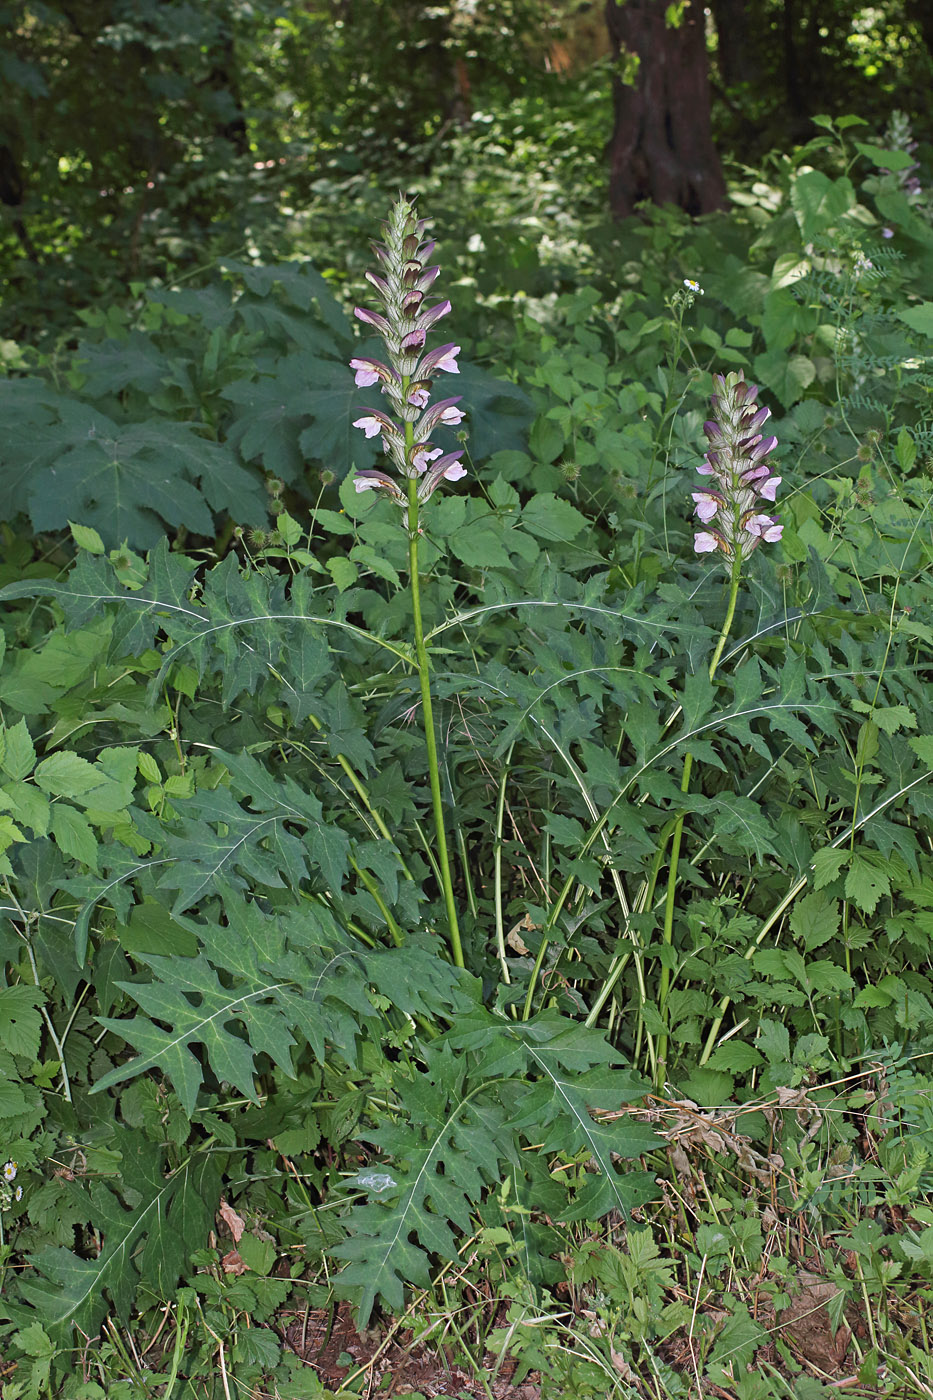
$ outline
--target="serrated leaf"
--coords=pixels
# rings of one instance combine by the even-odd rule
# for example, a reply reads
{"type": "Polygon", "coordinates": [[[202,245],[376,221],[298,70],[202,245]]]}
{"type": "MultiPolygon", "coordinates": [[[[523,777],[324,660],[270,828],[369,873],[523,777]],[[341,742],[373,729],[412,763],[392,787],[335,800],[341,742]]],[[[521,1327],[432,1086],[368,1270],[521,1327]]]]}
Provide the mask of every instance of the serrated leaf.
{"type": "Polygon", "coordinates": [[[24,719],[10,728],[0,729],[0,769],[14,780],[22,780],[32,773],[36,760],[36,752],[24,719]]]}
{"type": "Polygon", "coordinates": [[[327,560],[327,567],[338,589],[342,593],[355,584],[358,576],[358,572],[355,565],[346,557],[338,555],[327,560]]]}
{"type": "Polygon", "coordinates": [[[71,751],[57,751],[42,761],[35,770],[35,781],[40,788],[51,796],[74,798],[83,796],[102,783],[103,775],[93,764],[71,751]]]}
{"type": "Polygon", "coordinates": [[[90,825],[86,816],[61,801],[52,805],[50,825],[51,832],[60,850],[66,855],[70,856],[96,873],[98,869],[98,844],[90,825]]]}
{"type": "Polygon", "coordinates": [[[73,537],[79,548],[84,549],[93,554],[102,554],[106,551],[104,544],[98,532],[89,526],[70,521],[68,523],[73,537]]]}
{"type": "Polygon", "coordinates": [[[933,339],[933,301],[925,301],[920,304],[896,311],[896,314],[901,321],[925,337],[933,339]]]}
{"type": "Polygon", "coordinates": [[[799,225],[803,243],[810,242],[818,235],[834,227],[856,202],[855,191],[851,181],[844,176],[834,180],[818,170],[810,169],[797,174],[791,182],[791,203],[799,225]]]}
{"type": "Polygon", "coordinates": [[[448,537],[449,548],[456,557],[469,567],[477,568],[498,567],[510,567],[511,559],[503,544],[502,532],[492,520],[481,518],[469,522],[451,533],[448,537]]]}
{"type": "Polygon", "coordinates": [[[908,737],[907,742],[916,755],[928,768],[933,769],[933,736],[929,735],[908,737]]]}
{"type": "Polygon", "coordinates": [[[838,933],[840,921],[838,902],[826,896],[818,886],[816,891],[809,893],[795,903],[790,919],[790,925],[794,934],[803,941],[805,949],[809,951],[822,945],[838,933]]]}
{"type": "Polygon", "coordinates": [[[710,1069],[739,1073],[745,1073],[750,1069],[758,1067],[762,1062],[762,1054],[756,1047],[736,1040],[730,1040],[718,1046],[708,1062],[710,1069]]]}
{"type": "Polygon", "coordinates": [[[46,999],[40,987],[22,985],[0,987],[0,1045],[9,1053],[35,1060],[39,1053],[42,1025],[42,1020],[38,1007],[46,999]]]}
{"type": "Polygon", "coordinates": [[[103,1241],[97,1257],[86,1260],[63,1248],[44,1248],[30,1258],[36,1273],[22,1283],[22,1296],[39,1311],[45,1328],[59,1346],[70,1346],[74,1329],[85,1335],[93,1335],[109,1311],[127,1321],[143,1269],[148,1286],[169,1293],[177,1283],[193,1251],[204,1246],[219,1196],[219,1171],[208,1153],[165,1176],[164,1153],[140,1132],[120,1126],[120,1177],[114,1190],[100,1181],[87,1190],[76,1189],[77,1201],[85,1203],[86,1217],[103,1241]]]}
{"type": "Polygon", "coordinates": [[[850,858],[850,852],[843,849],[827,847],[815,853],[813,858],[814,888],[818,891],[834,881],[848,862],[850,858]]]}
{"type": "Polygon", "coordinates": [[[521,521],[524,528],[539,538],[551,541],[569,541],[575,539],[587,526],[586,518],[573,505],[551,493],[538,493],[522,509],[521,521]]]}
{"type": "Polygon", "coordinates": [[[200,436],[192,425],[153,417],[142,423],[119,424],[89,406],[72,401],[61,408],[61,420],[51,436],[55,446],[54,465],[34,473],[27,499],[34,529],[63,530],[71,519],[93,528],[107,546],[117,547],[125,541],[137,549],[154,545],[164,533],[164,525],[185,527],[204,534],[214,534],[214,512],[228,511],[234,519],[249,525],[265,520],[265,502],[258,482],[245,471],[228,447],[200,436]]]}
{"type": "Polygon", "coordinates": [[[870,914],[874,913],[880,899],[890,894],[890,876],[883,857],[879,857],[876,853],[864,853],[857,851],[853,853],[845,884],[845,896],[851,900],[864,912],[870,914]]]}

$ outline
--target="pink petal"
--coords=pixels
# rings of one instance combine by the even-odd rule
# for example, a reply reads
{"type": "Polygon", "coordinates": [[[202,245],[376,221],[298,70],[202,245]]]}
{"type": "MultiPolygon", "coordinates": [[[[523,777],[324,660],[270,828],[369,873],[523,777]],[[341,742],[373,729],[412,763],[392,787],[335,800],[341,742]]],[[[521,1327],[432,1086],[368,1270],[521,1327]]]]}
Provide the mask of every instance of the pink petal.
{"type": "Polygon", "coordinates": [[[451,311],[451,304],[449,299],[439,303],[424,313],[418,320],[418,327],[427,330],[436,322],[451,311]]]}
{"type": "Polygon", "coordinates": [[[419,378],[427,378],[438,369],[453,373],[459,373],[456,358],[462,348],[458,345],[448,344],[437,348],[426,355],[418,367],[419,378]]]}
{"type": "Polygon", "coordinates": [[[355,316],[365,323],[371,325],[383,334],[388,334],[390,329],[389,324],[385,317],[369,310],[367,308],[355,307],[354,312],[355,316]]]}
{"type": "Polygon", "coordinates": [[[777,476],[768,479],[759,489],[760,494],[762,498],[772,502],[776,501],[776,488],[781,484],[782,478],[777,476]]]}
{"type": "Polygon", "coordinates": [[[719,547],[719,542],[716,536],[709,532],[699,532],[695,535],[694,544],[695,552],[699,554],[711,552],[715,551],[719,547]]]}
{"type": "Polygon", "coordinates": [[[695,513],[703,523],[707,523],[715,517],[722,502],[718,496],[705,492],[693,492],[692,497],[696,504],[695,513]]]}
{"type": "Polygon", "coordinates": [[[442,448],[431,448],[426,443],[415,448],[412,455],[412,464],[419,475],[423,473],[431,462],[442,456],[442,448]]]}

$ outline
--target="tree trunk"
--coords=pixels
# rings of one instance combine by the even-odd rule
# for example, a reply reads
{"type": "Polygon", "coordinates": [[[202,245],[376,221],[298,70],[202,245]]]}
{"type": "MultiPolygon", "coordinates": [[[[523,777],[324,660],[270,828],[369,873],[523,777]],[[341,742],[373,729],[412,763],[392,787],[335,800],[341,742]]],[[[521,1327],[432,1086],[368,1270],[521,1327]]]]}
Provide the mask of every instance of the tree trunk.
{"type": "Polygon", "coordinates": [[[674,203],[695,217],[723,207],[726,194],[724,176],[711,136],[710,103],[703,7],[694,0],[688,0],[679,28],[666,26],[667,0],[607,0],[607,21],[614,52],[619,61],[613,81],[615,121],[610,146],[610,206],[616,218],[631,215],[639,202],[674,203]],[[629,82],[624,82],[618,70],[625,61],[634,69],[634,59],[638,62],[629,82]]]}

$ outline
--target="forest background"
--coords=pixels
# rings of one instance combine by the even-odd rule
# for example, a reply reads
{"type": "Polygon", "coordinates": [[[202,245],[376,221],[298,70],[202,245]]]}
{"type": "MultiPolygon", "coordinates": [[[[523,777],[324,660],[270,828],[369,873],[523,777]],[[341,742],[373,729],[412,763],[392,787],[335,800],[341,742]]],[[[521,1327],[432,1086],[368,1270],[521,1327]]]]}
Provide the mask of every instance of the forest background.
{"type": "Polygon", "coordinates": [[[931,695],[933,219],[930,112],[933,21],[924,0],[715,0],[707,10],[688,0],[272,3],[268,0],[0,2],[0,1219],[0,1380],[4,1400],[435,1394],[496,1397],[930,1397],[933,1289],[933,702],[931,695]]]}

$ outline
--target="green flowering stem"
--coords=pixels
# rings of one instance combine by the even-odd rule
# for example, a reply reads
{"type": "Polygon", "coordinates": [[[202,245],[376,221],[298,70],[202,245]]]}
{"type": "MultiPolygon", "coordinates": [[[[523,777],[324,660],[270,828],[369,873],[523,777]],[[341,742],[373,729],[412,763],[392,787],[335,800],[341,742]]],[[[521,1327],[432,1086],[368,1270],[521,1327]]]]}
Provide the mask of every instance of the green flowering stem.
{"type": "MultiPolygon", "coordinates": [[[[454,965],[462,969],[465,965],[451,874],[441,794],[437,748],[430,684],[430,664],[424,636],[420,597],[418,558],[419,521],[418,478],[409,476],[407,522],[409,541],[409,571],[416,659],[421,693],[430,785],[437,845],[437,853],[448,923],[450,950],[454,965]]],[[[405,423],[406,450],[410,461],[413,445],[413,426],[410,421],[405,423]]],[[[403,391],[407,392],[407,381],[403,391]]]]}
{"type": "MultiPolygon", "coordinates": [[[[662,946],[670,951],[673,944],[673,929],[677,884],[677,872],[686,812],[680,812],[673,829],[666,896],[662,946]]],[[[657,1090],[661,1090],[665,1083],[669,1033],[667,1022],[667,1004],[670,987],[670,952],[661,965],[658,992],[658,1008],[662,1026],[658,1041],[658,1051],[655,1077],[657,1090]]],[[[725,619],[709,667],[709,680],[713,680],[733,624],[741,578],[742,555],[737,549],[733,559],[730,582],[730,589],[725,619]]],[[[689,788],[694,756],[688,751],[684,758],[681,786],[681,792],[686,794],[689,788]]]]}

